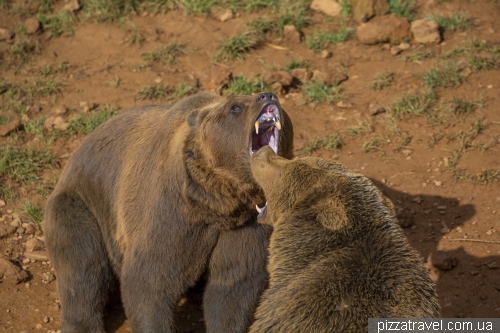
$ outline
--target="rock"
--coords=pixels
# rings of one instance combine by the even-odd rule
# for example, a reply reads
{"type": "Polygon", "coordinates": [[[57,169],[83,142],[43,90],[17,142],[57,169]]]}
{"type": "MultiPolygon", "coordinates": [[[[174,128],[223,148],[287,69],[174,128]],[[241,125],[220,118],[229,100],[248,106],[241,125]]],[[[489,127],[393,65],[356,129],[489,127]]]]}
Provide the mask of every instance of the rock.
{"type": "Polygon", "coordinates": [[[46,316],[43,318],[43,322],[45,323],[49,323],[50,321],[50,317],[46,316]]]}
{"type": "Polygon", "coordinates": [[[23,270],[8,260],[0,258],[0,278],[3,278],[3,280],[14,284],[17,284],[24,281],[28,279],[28,274],[23,270]]]}
{"type": "Polygon", "coordinates": [[[214,18],[222,22],[225,22],[229,20],[234,18],[234,14],[232,10],[228,9],[222,9],[220,10],[214,14],[214,18]]]}
{"type": "Polygon", "coordinates": [[[65,3],[64,8],[68,10],[68,11],[75,12],[79,10],[80,8],[80,4],[79,6],[78,0],[66,0],[66,5],[65,3]]]}
{"type": "Polygon", "coordinates": [[[16,229],[16,233],[20,235],[24,234],[25,233],[25,229],[21,227],[20,227],[16,229]]]}
{"type": "Polygon", "coordinates": [[[488,264],[487,263],[487,267],[490,269],[495,270],[499,268],[499,266],[497,262],[492,262],[488,264]]]}
{"type": "Polygon", "coordinates": [[[53,110],[53,113],[56,115],[62,115],[66,113],[68,109],[65,105],[61,105],[57,107],[53,110]]]}
{"type": "Polygon", "coordinates": [[[7,124],[0,125],[0,136],[6,137],[4,136],[6,136],[12,132],[22,128],[23,124],[22,124],[21,120],[15,120],[17,121],[13,121],[7,124]]]}
{"type": "Polygon", "coordinates": [[[27,235],[31,235],[35,234],[35,233],[38,229],[34,224],[30,223],[25,227],[24,226],[26,236],[27,235]]]}
{"type": "Polygon", "coordinates": [[[0,199],[0,207],[5,207],[6,206],[6,202],[5,201],[0,199]]]}
{"type": "Polygon", "coordinates": [[[31,35],[36,33],[40,31],[41,29],[41,25],[39,21],[35,18],[29,18],[24,21],[25,30],[26,34],[31,35]]]}
{"type": "Polygon", "coordinates": [[[392,44],[398,44],[400,43],[410,36],[410,24],[407,18],[390,15],[386,15],[382,16],[379,16],[366,23],[361,24],[357,29],[357,35],[360,42],[364,44],[373,45],[373,44],[389,42],[392,44]]]}
{"type": "Polygon", "coordinates": [[[4,28],[0,28],[0,41],[7,41],[11,40],[14,36],[14,33],[9,30],[4,28]]]}
{"type": "Polygon", "coordinates": [[[339,16],[340,13],[342,9],[341,5],[336,1],[334,0],[313,0],[310,6],[311,9],[322,12],[327,15],[334,17],[339,16]]]}
{"type": "Polygon", "coordinates": [[[350,108],[354,105],[352,103],[346,100],[342,100],[336,103],[337,108],[338,107],[341,108],[350,108]]]}
{"type": "Polygon", "coordinates": [[[390,52],[392,56],[395,56],[401,53],[403,51],[398,47],[400,46],[393,46],[390,48],[390,52]]]}
{"type": "Polygon", "coordinates": [[[0,226],[0,239],[6,238],[10,236],[15,233],[15,232],[17,228],[12,226],[0,226]]]}
{"type": "Polygon", "coordinates": [[[369,111],[371,115],[375,115],[386,112],[386,109],[382,106],[376,103],[371,103],[369,106],[369,111]]]}
{"type": "Polygon", "coordinates": [[[55,117],[47,117],[49,118],[45,119],[43,127],[44,128],[50,131],[52,131],[54,127],[54,125],[55,117]]]}
{"type": "Polygon", "coordinates": [[[59,116],[54,119],[54,128],[62,131],[66,131],[70,126],[70,124],[61,117],[59,116]]]}
{"type": "Polygon", "coordinates": [[[35,251],[43,250],[45,247],[45,243],[41,240],[36,238],[32,238],[26,242],[26,251],[32,252],[35,251]]]}
{"type": "Polygon", "coordinates": [[[412,201],[418,204],[421,204],[423,200],[424,199],[420,196],[416,196],[416,197],[412,199],[412,201]]]}
{"type": "Polygon", "coordinates": [[[399,49],[404,50],[402,51],[407,50],[412,46],[410,44],[406,42],[403,42],[398,45],[399,49]]]}
{"type": "Polygon", "coordinates": [[[49,260],[48,252],[46,251],[41,251],[29,252],[27,251],[23,254],[26,258],[39,261],[45,261],[49,260]]]}
{"type": "Polygon", "coordinates": [[[399,225],[403,228],[407,228],[413,226],[415,223],[415,217],[407,212],[405,211],[403,211],[399,213],[398,212],[397,217],[399,225]]]}
{"type": "Polygon", "coordinates": [[[424,44],[436,44],[441,41],[441,37],[439,31],[439,26],[437,22],[433,20],[426,20],[420,19],[422,20],[416,20],[411,23],[411,31],[416,42],[424,44]]]}
{"type": "Polygon", "coordinates": [[[297,28],[293,25],[285,25],[283,31],[283,37],[287,40],[296,43],[300,43],[302,39],[302,35],[300,31],[296,29],[297,28]]]}
{"type": "Polygon", "coordinates": [[[308,70],[305,68],[301,68],[297,69],[294,69],[290,74],[301,82],[304,82],[309,81],[312,75],[312,73],[308,70]]]}
{"type": "Polygon", "coordinates": [[[332,57],[332,52],[327,50],[323,50],[320,52],[320,56],[322,59],[326,59],[332,57]]]}
{"type": "Polygon", "coordinates": [[[486,230],[486,235],[490,236],[494,233],[493,232],[492,230],[488,230],[487,232],[486,230]]]}
{"type": "Polygon", "coordinates": [[[283,96],[285,92],[283,85],[278,82],[276,82],[272,84],[271,89],[272,93],[273,93],[278,96],[283,96]]]}
{"type": "Polygon", "coordinates": [[[289,73],[285,71],[265,71],[262,76],[262,80],[270,84],[279,83],[283,86],[290,86],[293,80],[293,76],[289,73]]]}
{"type": "Polygon", "coordinates": [[[50,281],[54,281],[56,279],[54,275],[55,274],[49,273],[42,273],[42,282],[46,284],[52,282],[50,281]]]}
{"type": "Polygon", "coordinates": [[[442,181],[433,180],[434,185],[439,187],[442,186],[442,181]]]}
{"type": "Polygon", "coordinates": [[[333,85],[337,85],[344,81],[348,79],[348,78],[345,74],[338,70],[328,71],[326,71],[314,70],[312,74],[311,81],[317,82],[315,81],[317,81],[329,86],[333,85]]]}
{"type": "Polygon", "coordinates": [[[20,219],[21,218],[15,218],[11,223],[10,221],[10,226],[18,228],[19,227],[21,227],[22,223],[20,219]]]}
{"type": "Polygon", "coordinates": [[[437,252],[433,252],[429,255],[428,260],[433,266],[439,269],[444,271],[448,271],[454,268],[458,265],[459,262],[457,258],[449,256],[447,253],[439,251],[435,251],[437,252]]]}
{"type": "Polygon", "coordinates": [[[387,14],[390,10],[389,1],[387,0],[351,0],[352,6],[353,18],[360,23],[365,22],[371,18],[376,15],[379,16],[387,14]]]}
{"type": "Polygon", "coordinates": [[[80,106],[84,112],[88,112],[96,108],[98,105],[92,101],[80,101],[79,106],[80,104],[80,106]]]}
{"type": "Polygon", "coordinates": [[[203,70],[198,79],[201,85],[207,90],[220,94],[222,93],[222,89],[229,83],[232,78],[232,72],[226,69],[218,67],[208,67],[203,70]]]}

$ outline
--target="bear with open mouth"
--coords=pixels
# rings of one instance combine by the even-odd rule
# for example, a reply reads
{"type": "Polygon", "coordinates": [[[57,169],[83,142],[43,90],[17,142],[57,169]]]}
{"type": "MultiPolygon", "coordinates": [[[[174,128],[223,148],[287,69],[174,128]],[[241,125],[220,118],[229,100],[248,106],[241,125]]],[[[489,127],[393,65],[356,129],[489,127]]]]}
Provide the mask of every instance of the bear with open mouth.
{"type": "Polygon", "coordinates": [[[56,273],[62,310],[62,333],[78,333],[82,332],[104,333],[103,312],[109,290],[116,278],[119,282],[122,301],[133,332],[173,332],[173,311],[180,298],[204,273],[207,279],[204,295],[204,313],[207,333],[246,332],[251,322],[259,297],[267,284],[266,260],[270,227],[256,223],[257,212],[254,207],[265,203],[264,193],[251,176],[250,156],[265,144],[282,156],[291,157],[293,134],[291,122],[274,94],[264,93],[257,96],[238,96],[226,98],[209,94],[199,94],[185,99],[170,107],[156,105],[136,107],[124,112],[105,123],[92,132],[72,155],[47,203],[44,227],[47,247],[56,273]]]}
{"type": "Polygon", "coordinates": [[[270,242],[268,270],[270,275],[269,286],[263,294],[249,333],[274,333],[297,332],[306,333],[367,332],[369,318],[428,318],[439,317],[439,308],[434,284],[418,253],[411,248],[397,222],[392,203],[365,177],[350,172],[343,166],[325,159],[310,157],[288,160],[275,154],[267,145],[252,155],[252,172],[256,181],[263,189],[268,203],[263,207],[258,207],[260,217],[259,222],[273,226],[270,242]]]}

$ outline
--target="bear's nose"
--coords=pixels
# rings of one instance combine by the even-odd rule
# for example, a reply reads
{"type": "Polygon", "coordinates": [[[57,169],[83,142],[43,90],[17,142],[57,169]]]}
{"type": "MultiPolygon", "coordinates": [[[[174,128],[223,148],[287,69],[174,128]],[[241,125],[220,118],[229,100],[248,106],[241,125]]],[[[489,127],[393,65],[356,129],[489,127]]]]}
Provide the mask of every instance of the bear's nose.
{"type": "Polygon", "coordinates": [[[256,100],[256,102],[259,102],[267,100],[276,100],[278,99],[277,96],[271,93],[263,93],[259,94],[256,100]]]}

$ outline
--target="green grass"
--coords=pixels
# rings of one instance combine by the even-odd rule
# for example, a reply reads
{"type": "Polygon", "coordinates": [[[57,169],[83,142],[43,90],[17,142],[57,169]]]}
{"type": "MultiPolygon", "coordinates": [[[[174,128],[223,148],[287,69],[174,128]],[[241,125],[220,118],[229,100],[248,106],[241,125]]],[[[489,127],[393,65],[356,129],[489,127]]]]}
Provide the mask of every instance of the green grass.
{"type": "Polygon", "coordinates": [[[394,72],[390,71],[385,72],[377,73],[376,73],[372,81],[369,86],[372,90],[376,90],[378,91],[384,89],[384,88],[389,86],[393,84],[394,78],[394,72]]]}
{"type": "Polygon", "coordinates": [[[446,30],[451,31],[461,30],[461,31],[465,30],[469,30],[474,26],[474,21],[470,18],[468,14],[464,12],[458,13],[451,16],[446,17],[438,14],[434,14],[425,18],[428,20],[433,20],[437,22],[439,26],[446,30]]]}
{"type": "Polygon", "coordinates": [[[251,95],[252,93],[256,93],[268,91],[271,91],[271,86],[258,78],[254,78],[254,80],[249,80],[243,77],[237,77],[232,79],[226,88],[223,89],[223,94],[231,96],[238,95],[251,95]]]}
{"type": "Polygon", "coordinates": [[[303,87],[303,91],[304,95],[308,102],[317,102],[315,103],[324,102],[332,103],[336,102],[342,98],[341,91],[343,90],[342,87],[336,85],[330,86],[325,85],[317,81],[314,83],[310,82],[306,83],[303,87]]]}
{"type": "Polygon", "coordinates": [[[167,97],[172,91],[171,88],[163,86],[164,85],[158,84],[153,84],[155,85],[147,86],[145,87],[138,92],[135,97],[136,100],[154,100],[163,99],[167,97]]]}
{"type": "Polygon", "coordinates": [[[25,132],[31,134],[38,136],[41,136],[43,131],[44,119],[42,118],[38,118],[40,119],[33,119],[28,121],[23,124],[25,132]]]}
{"type": "Polygon", "coordinates": [[[344,27],[336,33],[324,31],[323,30],[314,32],[312,35],[306,38],[306,46],[313,51],[317,52],[325,48],[330,44],[334,44],[335,45],[347,40],[351,37],[353,30],[352,28],[344,27]]]}
{"type": "Polygon", "coordinates": [[[462,116],[466,115],[473,114],[477,108],[481,108],[485,105],[482,100],[478,100],[470,102],[462,98],[454,97],[446,102],[445,102],[448,106],[451,113],[456,116],[462,116]]]}
{"type": "Polygon", "coordinates": [[[191,84],[187,84],[183,82],[179,82],[181,83],[177,84],[173,93],[173,98],[176,99],[180,99],[189,95],[193,93],[194,92],[194,88],[191,84]]]}
{"type": "Polygon", "coordinates": [[[402,97],[398,98],[392,102],[388,109],[390,116],[396,119],[400,119],[407,115],[426,116],[431,116],[434,110],[437,105],[438,99],[438,95],[431,90],[426,90],[416,93],[408,93],[402,97]]]}
{"type": "Polygon", "coordinates": [[[35,3],[37,3],[39,6],[39,11],[43,12],[44,13],[50,13],[52,9],[51,7],[56,3],[56,0],[36,0],[35,3]]]}
{"type": "Polygon", "coordinates": [[[437,55],[436,53],[430,50],[423,52],[419,52],[413,53],[409,55],[405,56],[405,61],[408,62],[421,63],[422,61],[430,59],[436,57],[437,55]]]}
{"type": "Polygon", "coordinates": [[[77,23],[77,16],[73,13],[65,9],[61,9],[56,16],[52,17],[48,17],[41,13],[37,13],[36,17],[40,22],[43,26],[45,30],[50,32],[50,37],[57,37],[64,33],[67,35],[72,35],[73,33],[72,26],[77,23]]]}
{"type": "Polygon", "coordinates": [[[390,13],[395,15],[397,16],[406,17],[410,20],[413,20],[415,17],[417,8],[415,0],[389,0],[390,12],[390,13]]]}
{"type": "Polygon", "coordinates": [[[480,72],[484,70],[487,70],[500,69],[500,57],[483,57],[473,54],[468,57],[468,62],[471,68],[474,72],[480,72]]]}
{"type": "Polygon", "coordinates": [[[359,121],[357,126],[355,126],[348,128],[348,131],[351,135],[356,136],[363,136],[374,132],[374,126],[372,122],[370,121],[359,121]]]}
{"type": "Polygon", "coordinates": [[[235,60],[240,60],[244,59],[244,54],[248,52],[259,44],[259,41],[255,34],[249,32],[245,32],[229,38],[220,45],[218,49],[213,58],[213,60],[217,62],[235,60]]]}
{"type": "Polygon", "coordinates": [[[42,208],[34,205],[29,201],[26,201],[26,202],[23,209],[23,214],[28,217],[29,221],[41,228],[43,223],[44,216],[44,212],[42,208]]]}
{"type": "Polygon", "coordinates": [[[20,183],[35,182],[40,179],[39,173],[46,169],[54,168],[57,164],[55,157],[46,149],[27,149],[9,145],[0,146],[0,175],[8,175],[12,180],[20,183]]]}
{"type": "Polygon", "coordinates": [[[139,30],[136,25],[132,24],[127,28],[127,36],[125,40],[130,45],[139,45],[140,47],[145,40],[145,38],[139,30]]]}
{"type": "Polygon", "coordinates": [[[0,199],[4,200],[5,201],[9,201],[15,198],[17,195],[16,193],[11,187],[4,184],[0,184],[0,199]]]}
{"type": "Polygon", "coordinates": [[[342,137],[337,134],[333,134],[327,137],[321,138],[316,140],[308,141],[305,146],[303,150],[304,154],[310,154],[319,149],[337,150],[341,148],[344,144],[342,137]]]}
{"type": "Polygon", "coordinates": [[[219,1],[216,0],[178,0],[178,1],[182,6],[183,7],[186,14],[187,15],[207,15],[211,12],[211,8],[219,1]]]}
{"type": "Polygon", "coordinates": [[[309,66],[309,61],[305,60],[301,61],[292,59],[285,67],[284,70],[290,73],[294,70],[297,69],[308,68],[309,66]]]}
{"type": "Polygon", "coordinates": [[[363,143],[362,148],[365,153],[374,152],[380,150],[380,149],[383,145],[383,139],[379,137],[375,137],[369,139],[363,143]]]}
{"type": "Polygon", "coordinates": [[[285,25],[293,25],[295,28],[300,29],[310,24],[310,19],[308,15],[308,10],[306,5],[300,1],[285,1],[279,9],[277,16],[269,17],[261,17],[246,23],[246,25],[250,32],[258,35],[263,34],[269,34],[275,37],[282,33],[285,25]]]}
{"type": "Polygon", "coordinates": [[[340,12],[343,17],[350,17],[352,14],[352,6],[350,1],[348,0],[340,0],[341,10],[341,12],[340,12]]]}
{"type": "Polygon", "coordinates": [[[41,47],[39,43],[35,41],[31,41],[30,39],[22,39],[18,40],[8,49],[6,62],[8,67],[15,65],[20,66],[25,63],[31,60],[32,56],[40,52],[41,47]]]}
{"type": "Polygon", "coordinates": [[[110,119],[118,113],[118,109],[108,105],[106,105],[96,110],[91,112],[89,116],[85,117],[81,116],[75,119],[69,121],[70,125],[69,129],[63,134],[70,135],[80,134],[87,135],[100,125],[110,119]]]}
{"type": "Polygon", "coordinates": [[[160,47],[153,51],[147,52],[142,54],[142,58],[147,61],[156,62],[160,62],[164,64],[172,64],[176,62],[177,58],[181,55],[186,53],[185,45],[174,42],[160,47]]]}
{"type": "Polygon", "coordinates": [[[2,125],[10,123],[10,118],[8,116],[4,115],[1,115],[0,113],[0,125],[2,125]]]}
{"type": "Polygon", "coordinates": [[[453,61],[447,61],[438,66],[435,66],[425,73],[421,75],[424,80],[426,86],[432,88],[439,88],[437,87],[445,88],[454,87],[458,86],[463,83],[465,79],[461,73],[460,65],[453,61]]]}

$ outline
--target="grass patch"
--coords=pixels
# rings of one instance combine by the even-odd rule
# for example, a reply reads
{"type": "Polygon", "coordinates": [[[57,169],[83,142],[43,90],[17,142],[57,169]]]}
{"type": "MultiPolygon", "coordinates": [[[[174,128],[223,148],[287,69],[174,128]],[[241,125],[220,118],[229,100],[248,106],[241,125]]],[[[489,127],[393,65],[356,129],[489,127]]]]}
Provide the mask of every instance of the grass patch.
{"type": "Polygon", "coordinates": [[[256,47],[259,43],[258,39],[255,34],[249,32],[245,32],[229,38],[219,47],[213,58],[213,60],[217,62],[224,61],[236,60],[240,60],[244,59],[244,53],[248,52],[252,49],[256,47]]]}
{"type": "Polygon", "coordinates": [[[57,37],[64,33],[67,35],[72,35],[74,31],[70,27],[77,23],[77,18],[75,14],[70,11],[65,9],[61,9],[56,16],[52,17],[47,17],[45,14],[37,13],[36,17],[40,22],[43,26],[45,31],[49,31],[51,37],[57,37]]]}
{"type": "Polygon", "coordinates": [[[160,47],[153,51],[147,52],[142,54],[142,58],[147,61],[154,62],[160,62],[164,64],[171,64],[175,63],[178,57],[183,54],[186,53],[184,45],[174,42],[160,47]]]}
{"type": "Polygon", "coordinates": [[[422,61],[430,59],[435,57],[438,55],[434,52],[429,50],[430,51],[420,52],[415,53],[405,56],[405,61],[408,62],[412,62],[419,63],[419,65],[422,61]]]}
{"type": "Polygon", "coordinates": [[[139,30],[136,25],[132,24],[127,29],[127,36],[125,40],[130,45],[141,45],[145,41],[145,37],[143,36],[139,30]]]}
{"type": "Polygon", "coordinates": [[[64,134],[69,135],[81,134],[86,135],[93,131],[97,127],[105,122],[110,119],[118,113],[118,109],[111,106],[106,105],[93,112],[87,117],[81,116],[77,118],[69,121],[70,127],[66,130],[64,134]]]}
{"type": "Polygon", "coordinates": [[[25,63],[31,60],[32,56],[40,52],[41,47],[38,42],[34,42],[29,39],[24,39],[15,42],[7,51],[7,66],[9,67],[15,65],[13,64],[20,66],[25,63]]]}
{"type": "Polygon", "coordinates": [[[29,201],[26,201],[25,206],[24,204],[23,211],[24,215],[26,215],[30,221],[36,225],[41,228],[43,223],[44,216],[44,212],[42,208],[34,205],[29,201]]]}
{"type": "Polygon", "coordinates": [[[283,3],[279,9],[277,17],[267,18],[258,18],[245,24],[247,27],[253,34],[269,34],[274,37],[282,34],[285,25],[292,25],[299,29],[301,29],[310,23],[307,6],[299,1],[288,1],[289,5],[283,3]]]}
{"type": "Polygon", "coordinates": [[[42,118],[38,119],[33,119],[28,121],[23,124],[25,132],[31,134],[39,136],[41,136],[43,131],[44,120],[45,119],[42,118]]]}
{"type": "Polygon", "coordinates": [[[365,153],[374,152],[380,150],[380,149],[383,145],[383,139],[379,137],[375,137],[369,139],[363,143],[362,148],[365,153]]]}
{"type": "Polygon", "coordinates": [[[351,135],[356,136],[363,136],[374,132],[374,126],[372,122],[370,121],[364,121],[362,122],[358,122],[358,124],[359,125],[348,128],[348,131],[351,135]]]}
{"type": "Polygon", "coordinates": [[[173,93],[173,98],[175,99],[179,99],[187,96],[193,93],[194,93],[194,88],[191,84],[187,84],[183,82],[179,82],[181,83],[177,84],[173,93]]]}
{"type": "Polygon", "coordinates": [[[35,182],[40,180],[39,173],[45,169],[54,168],[57,164],[55,157],[46,149],[27,149],[9,145],[0,146],[0,175],[8,175],[12,180],[20,183],[35,182]]]}
{"type": "Polygon", "coordinates": [[[172,94],[172,90],[170,87],[166,87],[160,84],[153,84],[155,85],[147,86],[142,89],[136,94],[135,99],[138,100],[152,100],[163,99],[167,97],[171,92],[172,94]]]}
{"type": "Polygon", "coordinates": [[[341,11],[340,14],[344,17],[350,17],[352,13],[352,6],[350,1],[348,0],[341,0],[340,3],[341,7],[341,11]]]}
{"type": "Polygon", "coordinates": [[[348,27],[344,27],[336,33],[329,32],[323,31],[316,31],[310,36],[306,37],[306,46],[313,51],[317,52],[325,48],[330,44],[334,44],[335,45],[340,43],[350,38],[352,33],[354,30],[348,27]]]}
{"type": "Polygon", "coordinates": [[[440,66],[435,66],[425,73],[421,75],[424,80],[426,86],[432,88],[436,88],[440,87],[445,88],[454,87],[458,86],[466,80],[461,73],[461,69],[459,65],[455,62],[451,61],[447,61],[440,66]]]}
{"type": "Polygon", "coordinates": [[[339,86],[336,85],[330,86],[325,85],[318,81],[314,83],[310,82],[306,83],[303,87],[303,92],[308,102],[317,102],[315,103],[323,102],[334,103],[342,98],[341,92],[343,89],[339,86]]]}
{"type": "Polygon", "coordinates": [[[292,59],[285,67],[285,71],[286,71],[290,73],[294,70],[297,69],[308,68],[309,66],[309,61],[305,60],[301,61],[292,59]]]}
{"type": "Polygon", "coordinates": [[[471,68],[474,72],[479,72],[485,70],[487,70],[500,69],[500,58],[498,57],[482,57],[473,54],[468,57],[468,62],[471,68]]]}
{"type": "Polygon", "coordinates": [[[4,115],[0,115],[0,125],[2,125],[10,123],[10,119],[9,117],[4,115]]]}
{"type": "Polygon", "coordinates": [[[441,15],[435,14],[426,17],[427,20],[433,20],[437,22],[439,26],[446,30],[450,31],[461,30],[469,30],[473,27],[474,22],[467,13],[463,12],[462,13],[458,13],[451,16],[446,17],[441,15]]]}
{"type": "Polygon", "coordinates": [[[254,78],[253,81],[245,79],[244,77],[237,77],[230,81],[227,87],[223,89],[223,94],[231,96],[238,95],[251,95],[252,93],[256,93],[263,92],[271,90],[271,86],[258,78],[254,78]]]}
{"type": "Polygon", "coordinates": [[[17,196],[15,191],[9,186],[3,185],[5,184],[0,184],[0,199],[2,199],[5,201],[9,201],[13,199],[17,196]]]}
{"type": "Polygon", "coordinates": [[[410,20],[416,19],[415,18],[417,8],[415,0],[389,0],[390,12],[390,13],[395,15],[397,16],[406,17],[410,20]]]}
{"type": "Polygon", "coordinates": [[[392,84],[394,80],[394,72],[390,71],[385,72],[377,73],[376,74],[373,79],[369,86],[372,90],[381,90],[388,86],[392,85],[392,84]]]}
{"type": "Polygon", "coordinates": [[[477,108],[483,108],[484,104],[482,100],[478,100],[471,102],[465,100],[465,99],[454,97],[446,102],[445,102],[448,106],[451,113],[456,116],[463,116],[473,114],[477,108]]]}
{"type": "Polygon", "coordinates": [[[319,149],[337,150],[341,148],[344,144],[342,138],[338,134],[334,134],[327,137],[307,142],[304,148],[303,152],[306,154],[310,154],[319,149]]]}
{"type": "Polygon", "coordinates": [[[438,100],[438,95],[433,91],[428,89],[421,92],[415,93],[409,93],[399,98],[392,102],[388,109],[391,117],[396,119],[400,119],[407,115],[415,115],[419,116],[424,115],[428,117],[432,116],[432,114],[437,104],[438,100]]]}

